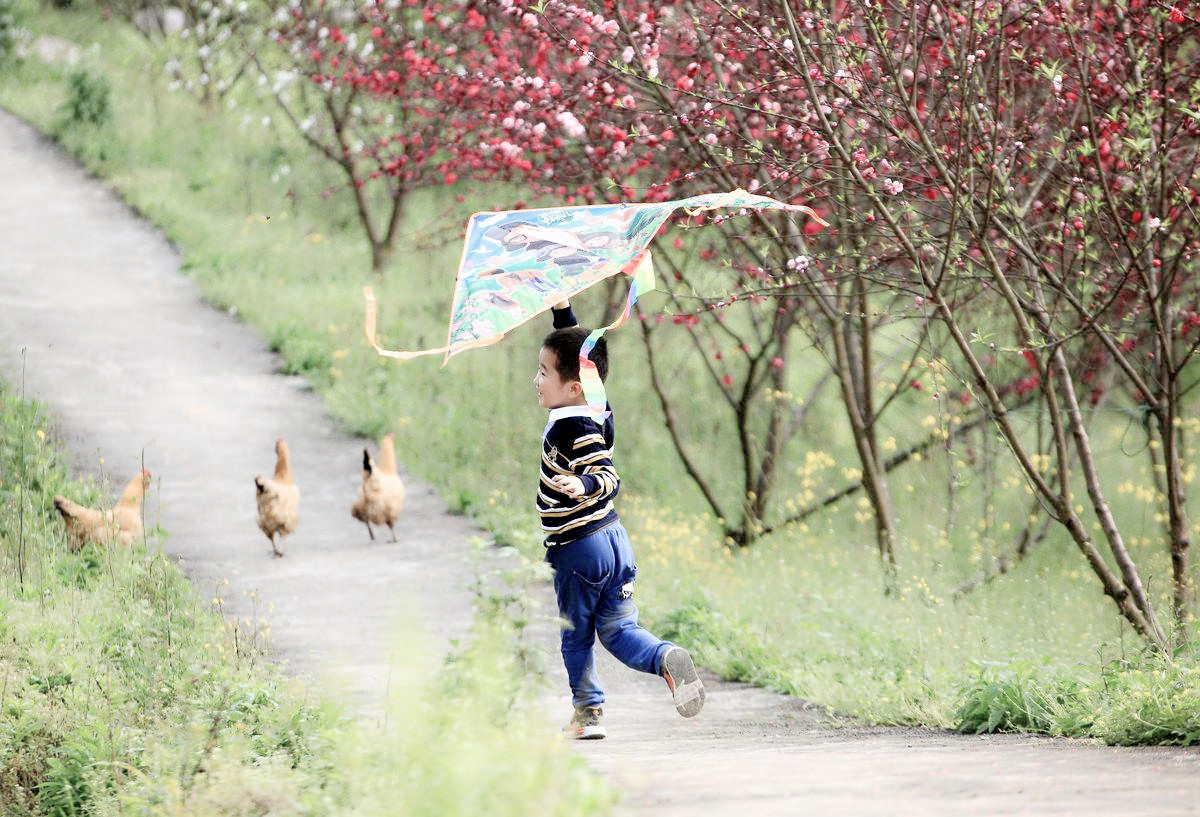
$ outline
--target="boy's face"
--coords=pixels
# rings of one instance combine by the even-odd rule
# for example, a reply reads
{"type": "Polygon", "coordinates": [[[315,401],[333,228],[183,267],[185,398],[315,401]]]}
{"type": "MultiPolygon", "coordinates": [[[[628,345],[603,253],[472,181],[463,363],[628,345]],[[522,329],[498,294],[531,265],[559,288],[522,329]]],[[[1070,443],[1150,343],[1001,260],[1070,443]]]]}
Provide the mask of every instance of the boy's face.
{"type": "Polygon", "coordinates": [[[547,409],[553,409],[571,405],[579,405],[583,403],[582,386],[579,380],[563,381],[557,370],[557,357],[555,352],[543,346],[539,351],[538,368],[534,380],[540,406],[547,409]]]}

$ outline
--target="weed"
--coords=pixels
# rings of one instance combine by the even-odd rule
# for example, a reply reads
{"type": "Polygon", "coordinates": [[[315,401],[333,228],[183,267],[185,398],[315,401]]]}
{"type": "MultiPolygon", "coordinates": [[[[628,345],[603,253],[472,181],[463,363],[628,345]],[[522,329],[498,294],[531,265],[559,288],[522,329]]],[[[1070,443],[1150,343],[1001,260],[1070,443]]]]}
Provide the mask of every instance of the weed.
{"type": "Polygon", "coordinates": [[[973,733],[1016,731],[1031,731],[1055,734],[1079,734],[1081,725],[1075,714],[1085,706],[1086,688],[1078,679],[1065,676],[1053,668],[1028,665],[1009,666],[993,663],[980,665],[979,676],[961,691],[963,702],[955,714],[959,730],[973,733]]]}
{"type": "Polygon", "coordinates": [[[112,114],[110,104],[111,87],[107,78],[102,72],[82,69],[71,72],[68,79],[68,97],[62,108],[62,117],[57,130],[60,136],[68,130],[83,127],[98,128],[108,124],[112,114]]]}

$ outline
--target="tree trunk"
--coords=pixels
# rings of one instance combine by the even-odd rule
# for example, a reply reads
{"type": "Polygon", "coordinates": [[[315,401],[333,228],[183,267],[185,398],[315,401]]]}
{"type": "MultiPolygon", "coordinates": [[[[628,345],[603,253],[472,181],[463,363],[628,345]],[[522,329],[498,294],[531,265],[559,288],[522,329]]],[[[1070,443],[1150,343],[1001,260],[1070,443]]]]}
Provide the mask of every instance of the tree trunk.
{"type": "Polygon", "coordinates": [[[885,470],[877,455],[877,447],[872,419],[865,416],[858,394],[863,384],[853,366],[846,336],[840,327],[834,323],[829,334],[834,346],[835,364],[841,388],[840,392],[850,421],[851,431],[862,468],[862,484],[874,511],[875,535],[878,552],[888,574],[889,586],[896,572],[894,516],[885,470]]]}

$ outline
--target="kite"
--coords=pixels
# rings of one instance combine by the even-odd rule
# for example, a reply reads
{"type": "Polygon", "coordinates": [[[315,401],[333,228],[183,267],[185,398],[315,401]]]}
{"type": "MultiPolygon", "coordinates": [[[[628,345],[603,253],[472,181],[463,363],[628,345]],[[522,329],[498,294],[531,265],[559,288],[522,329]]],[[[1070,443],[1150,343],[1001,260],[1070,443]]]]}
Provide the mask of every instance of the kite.
{"type": "Polygon", "coordinates": [[[690,215],[721,208],[771,209],[803,212],[822,226],[827,223],[809,207],[786,203],[739,189],[658,203],[614,204],[475,213],[469,220],[453,299],[446,345],[440,348],[408,352],[383,349],[376,340],[376,302],[371,288],[363,289],[366,300],[365,335],[379,355],[403,360],[442,353],[444,366],[452,356],[465,350],[495,344],[509,331],[565,300],[612,276],[623,273],[630,277],[630,287],[623,312],[614,322],[591,333],[581,348],[581,380],[589,407],[596,417],[605,412],[604,390],[593,363],[586,357],[600,336],[626,322],[639,296],[656,288],[649,245],[669,216],[681,209],[690,215]]]}

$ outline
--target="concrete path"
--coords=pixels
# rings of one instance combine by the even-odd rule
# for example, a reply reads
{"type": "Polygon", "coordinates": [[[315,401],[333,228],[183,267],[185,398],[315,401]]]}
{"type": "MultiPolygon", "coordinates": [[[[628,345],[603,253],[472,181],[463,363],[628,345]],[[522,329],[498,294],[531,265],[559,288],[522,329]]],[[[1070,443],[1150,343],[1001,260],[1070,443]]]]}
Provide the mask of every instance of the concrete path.
{"type": "MultiPolygon", "coordinates": [[[[50,404],[77,468],[120,484],[144,462],[158,480],[150,511],[170,534],[165,546],[204,593],[223,596],[228,612],[245,617],[272,604],[273,650],[292,672],[313,675],[363,712],[377,708],[387,689],[392,616],[416,609],[439,640],[461,633],[470,616],[468,538],[478,534],[425,486],[409,477],[409,503],[398,544],[372,543],[347,513],[358,481],[362,441],[338,432],[302,381],[277,375],[278,361],[248,327],[204,305],[163,237],[23,123],[0,111],[0,377],[19,379],[25,349],[26,390],[50,404]],[[289,556],[276,560],[254,522],[253,476],[273,469],[273,440],[288,437],[303,495],[301,529],[284,544],[289,556]]],[[[830,729],[801,701],[709,678],[709,701],[701,716],[688,722],[676,716],[661,680],[600,662],[608,687],[608,740],[576,744],[579,751],[626,795],[618,813],[641,815],[943,815],[988,814],[1190,815],[1200,812],[1200,751],[1170,749],[1115,749],[1078,742],[1014,736],[980,738],[916,730],[830,729]]],[[[560,669],[546,706],[557,721],[570,713],[560,669]]]]}

